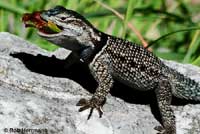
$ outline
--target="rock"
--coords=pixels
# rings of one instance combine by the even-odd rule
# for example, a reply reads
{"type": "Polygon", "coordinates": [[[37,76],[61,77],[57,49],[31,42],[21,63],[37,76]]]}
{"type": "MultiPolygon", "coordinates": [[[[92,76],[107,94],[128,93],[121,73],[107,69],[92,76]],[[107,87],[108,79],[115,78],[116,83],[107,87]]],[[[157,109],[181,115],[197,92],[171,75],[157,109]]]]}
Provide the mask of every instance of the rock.
{"type": "MultiPolygon", "coordinates": [[[[88,110],[83,112],[79,113],[76,104],[78,100],[84,97],[88,98],[92,95],[88,92],[94,92],[96,84],[85,66],[79,63],[69,69],[65,63],[66,59],[70,52],[64,49],[59,49],[54,52],[48,52],[20,38],[10,34],[1,32],[0,35],[0,116],[0,133],[5,132],[19,131],[48,134],[131,134],[155,134],[156,132],[153,128],[160,124],[156,119],[156,117],[159,121],[158,111],[153,107],[156,106],[153,93],[140,93],[116,82],[114,87],[111,92],[112,96],[109,95],[106,103],[103,108],[104,114],[102,118],[99,118],[97,113],[95,110],[91,119],[87,121],[88,110]]],[[[190,104],[187,102],[180,100],[174,100],[173,110],[175,110],[177,130],[177,134],[196,134],[200,133],[200,104],[190,104]]],[[[197,81],[200,81],[200,68],[189,65],[185,65],[170,61],[163,61],[168,65],[189,76],[197,81]]]]}

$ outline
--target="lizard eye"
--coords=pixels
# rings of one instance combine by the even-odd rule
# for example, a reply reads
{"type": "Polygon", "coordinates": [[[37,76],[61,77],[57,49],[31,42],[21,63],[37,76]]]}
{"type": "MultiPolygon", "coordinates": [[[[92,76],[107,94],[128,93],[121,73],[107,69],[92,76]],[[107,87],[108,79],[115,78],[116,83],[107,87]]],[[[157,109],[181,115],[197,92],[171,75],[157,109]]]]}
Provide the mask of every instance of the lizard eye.
{"type": "Polygon", "coordinates": [[[61,20],[65,20],[67,18],[65,17],[61,17],[61,20]]]}

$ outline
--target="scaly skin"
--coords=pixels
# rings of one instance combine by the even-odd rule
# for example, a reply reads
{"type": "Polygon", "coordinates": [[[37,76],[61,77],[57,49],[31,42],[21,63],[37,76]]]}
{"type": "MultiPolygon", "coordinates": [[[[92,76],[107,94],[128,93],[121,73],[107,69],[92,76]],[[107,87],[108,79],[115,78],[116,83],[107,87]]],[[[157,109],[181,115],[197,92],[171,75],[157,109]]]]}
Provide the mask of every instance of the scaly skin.
{"type": "Polygon", "coordinates": [[[199,84],[165,65],[161,60],[141,46],[137,45],[126,40],[108,35],[96,29],[81,15],[71,10],[68,10],[60,6],[55,7],[55,8],[45,11],[41,14],[41,18],[46,21],[50,21],[63,30],[58,33],[50,34],[42,32],[37,33],[42,37],[51,42],[67,49],[72,50],[72,53],[82,61],[88,65],[92,74],[98,83],[98,87],[91,99],[87,100],[83,98],[79,101],[77,105],[82,107],[78,110],[81,111],[91,108],[88,118],[90,118],[94,109],[98,110],[100,117],[103,115],[102,107],[107,95],[112,87],[113,83],[115,79],[135,89],[145,91],[150,90],[154,90],[156,95],[159,108],[162,118],[162,126],[154,128],[161,134],[176,134],[175,119],[174,113],[170,106],[171,105],[172,95],[174,95],[180,98],[198,100],[200,100],[200,88],[199,84]]]}

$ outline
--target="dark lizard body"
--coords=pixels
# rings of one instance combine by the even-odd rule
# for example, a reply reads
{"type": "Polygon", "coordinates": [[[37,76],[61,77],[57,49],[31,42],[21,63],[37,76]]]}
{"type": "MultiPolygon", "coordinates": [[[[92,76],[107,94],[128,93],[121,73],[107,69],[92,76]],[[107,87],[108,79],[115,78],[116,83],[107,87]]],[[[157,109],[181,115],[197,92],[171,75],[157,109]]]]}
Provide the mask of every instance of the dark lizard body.
{"type": "Polygon", "coordinates": [[[103,48],[103,49],[100,53],[100,55],[106,56],[110,68],[110,72],[114,79],[116,79],[122,82],[127,85],[139,90],[148,90],[153,89],[155,88],[158,81],[156,78],[160,77],[161,73],[161,69],[164,65],[160,60],[151,53],[150,52],[145,50],[142,46],[137,45],[125,40],[119,38],[111,37],[113,36],[108,36],[108,40],[107,44],[110,44],[103,48]]]}
{"type": "Polygon", "coordinates": [[[162,127],[155,128],[161,132],[159,133],[168,134],[176,134],[175,119],[173,111],[170,106],[172,97],[174,95],[180,98],[195,100],[200,100],[200,85],[193,80],[186,77],[165,65],[163,62],[152,53],[147,50],[143,47],[122,39],[101,32],[95,28],[81,15],[71,10],[68,10],[60,6],[54,8],[43,12],[41,16],[44,21],[51,21],[57,25],[63,31],[54,34],[39,32],[39,35],[47,40],[67,49],[72,50],[72,53],[82,61],[89,66],[92,74],[98,83],[98,87],[90,100],[82,99],[78,102],[77,106],[82,106],[79,111],[82,111],[91,108],[88,119],[92,115],[93,109],[97,109],[101,117],[102,114],[102,106],[107,94],[108,94],[113,85],[115,79],[135,89],[144,91],[149,90],[154,90],[157,98],[159,108],[162,118],[162,127]]]}

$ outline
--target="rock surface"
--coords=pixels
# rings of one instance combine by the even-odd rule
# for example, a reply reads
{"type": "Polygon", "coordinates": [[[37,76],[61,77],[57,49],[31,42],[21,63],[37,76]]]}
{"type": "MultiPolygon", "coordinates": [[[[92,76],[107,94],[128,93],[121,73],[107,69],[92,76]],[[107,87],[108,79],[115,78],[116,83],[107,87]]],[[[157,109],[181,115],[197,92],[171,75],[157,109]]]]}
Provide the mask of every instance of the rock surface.
{"type": "MultiPolygon", "coordinates": [[[[94,82],[87,81],[87,74],[77,74],[75,67],[74,70],[74,74],[68,70],[61,72],[66,69],[62,67],[64,60],[68,55],[69,51],[63,49],[59,49],[55,52],[48,52],[37,47],[20,38],[8,33],[0,33],[0,134],[12,131],[24,131],[32,133],[54,134],[155,134],[156,132],[153,128],[160,124],[155,118],[159,119],[158,112],[152,107],[151,100],[156,99],[149,94],[141,95],[128,89],[124,86],[118,86],[122,89],[116,92],[120,88],[114,87],[112,93],[108,97],[107,101],[103,108],[104,114],[102,118],[99,118],[97,112],[95,111],[91,119],[87,121],[88,110],[81,113],[79,113],[76,104],[79,99],[83,97],[90,97],[90,93],[78,83],[85,83],[85,88],[89,88],[94,82]],[[66,78],[68,76],[74,80],[66,78]],[[127,91],[127,94],[122,93],[127,91]],[[81,78],[75,78],[79,76],[81,78]]],[[[190,104],[187,102],[181,100],[175,101],[173,107],[175,111],[177,130],[177,134],[200,134],[200,104],[190,104]]],[[[170,61],[164,61],[170,66],[198,81],[200,81],[200,68],[189,65],[180,64],[170,61]]]]}

